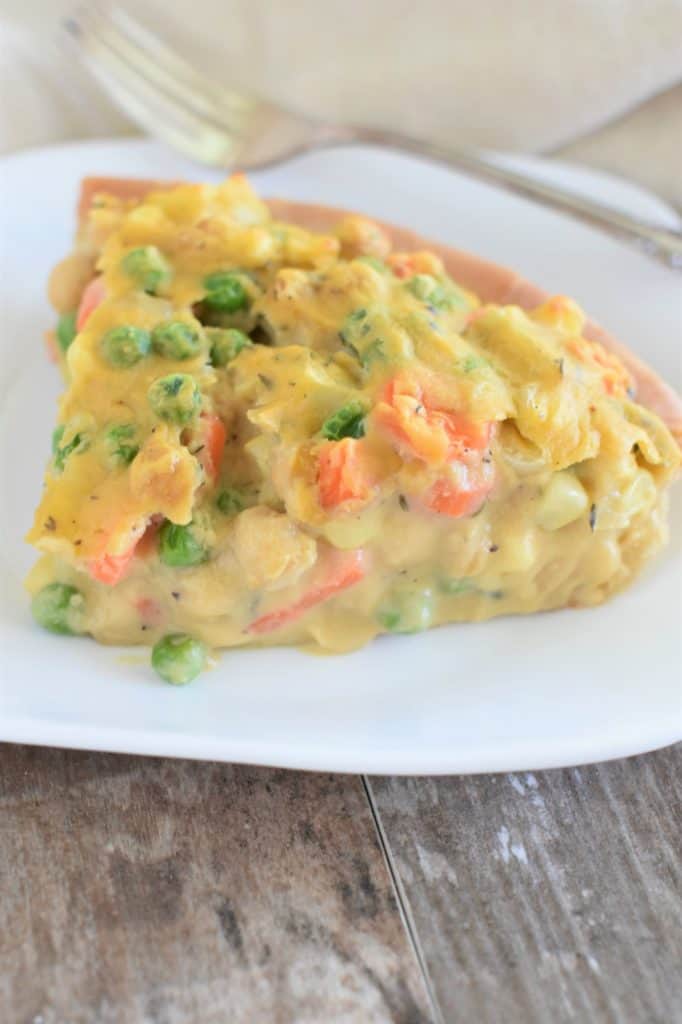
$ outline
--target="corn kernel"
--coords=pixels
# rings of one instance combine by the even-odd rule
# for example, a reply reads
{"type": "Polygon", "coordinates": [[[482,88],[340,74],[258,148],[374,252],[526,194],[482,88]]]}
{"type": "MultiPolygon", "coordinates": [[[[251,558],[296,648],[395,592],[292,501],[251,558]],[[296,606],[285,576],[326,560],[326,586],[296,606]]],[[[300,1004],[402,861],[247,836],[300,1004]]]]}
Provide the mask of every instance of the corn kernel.
{"type": "Polygon", "coordinates": [[[588,496],[577,478],[571,472],[561,472],[553,476],[540,499],[536,515],[536,521],[544,530],[557,530],[576,520],[586,511],[589,503],[588,496]]]}

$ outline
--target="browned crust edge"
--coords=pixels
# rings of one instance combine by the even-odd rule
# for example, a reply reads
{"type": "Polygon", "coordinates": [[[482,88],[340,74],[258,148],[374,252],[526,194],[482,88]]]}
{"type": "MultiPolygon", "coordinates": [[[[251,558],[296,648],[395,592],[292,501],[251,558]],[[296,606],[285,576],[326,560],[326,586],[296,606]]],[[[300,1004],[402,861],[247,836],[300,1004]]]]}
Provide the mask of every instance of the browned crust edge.
{"type": "MultiPolygon", "coordinates": [[[[477,294],[483,301],[499,304],[515,304],[529,310],[549,298],[547,293],[509,269],[481,259],[474,255],[425,238],[408,229],[377,221],[386,232],[394,248],[401,251],[430,250],[441,258],[450,276],[456,281],[477,294]]],[[[590,320],[584,333],[618,356],[631,374],[636,384],[638,402],[658,414],[682,448],[682,399],[651,367],[596,323],[590,320]]],[[[78,205],[79,222],[83,220],[96,193],[105,193],[125,199],[139,199],[151,191],[171,187],[177,183],[151,180],[91,177],[83,179],[78,205]]],[[[290,221],[313,231],[329,231],[335,223],[351,211],[282,199],[265,200],[275,219],[290,221]]]]}

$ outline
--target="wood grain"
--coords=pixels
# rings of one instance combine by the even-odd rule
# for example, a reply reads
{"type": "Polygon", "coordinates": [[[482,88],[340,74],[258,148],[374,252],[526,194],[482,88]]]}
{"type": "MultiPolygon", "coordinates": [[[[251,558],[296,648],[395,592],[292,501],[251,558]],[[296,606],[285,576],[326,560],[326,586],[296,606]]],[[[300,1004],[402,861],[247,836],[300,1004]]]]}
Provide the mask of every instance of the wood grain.
{"type": "Polygon", "coordinates": [[[573,1024],[671,1024],[682,1021],[681,811],[679,787],[682,747],[621,762],[563,771],[468,778],[367,780],[368,790],[413,939],[441,1008],[431,1012],[421,973],[402,925],[360,780],[355,778],[6,746],[0,749],[0,1019],[3,1024],[190,1024],[322,1022],[421,1024],[439,1017],[448,1024],[573,1024]]]}
{"type": "Polygon", "coordinates": [[[216,1024],[315,1022],[426,1024],[431,1018],[421,976],[402,925],[361,782],[358,778],[232,767],[223,765],[7,746],[0,748],[0,1015],[1,1024],[216,1024]]]}
{"type": "Polygon", "coordinates": [[[370,794],[382,822],[388,848],[444,1019],[450,1024],[569,1024],[671,1024],[682,1021],[682,894],[680,773],[682,754],[681,746],[637,758],[579,769],[508,775],[431,779],[376,778],[369,781],[370,794]]]}

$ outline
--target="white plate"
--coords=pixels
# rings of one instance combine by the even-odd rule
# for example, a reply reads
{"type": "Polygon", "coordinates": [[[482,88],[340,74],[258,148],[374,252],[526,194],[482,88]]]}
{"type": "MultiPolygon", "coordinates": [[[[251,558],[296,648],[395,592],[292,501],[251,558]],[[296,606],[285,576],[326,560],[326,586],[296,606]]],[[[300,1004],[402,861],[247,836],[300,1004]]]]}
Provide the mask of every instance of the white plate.
{"type": "MultiPolygon", "coordinates": [[[[675,741],[680,735],[680,569],[682,549],[679,508],[671,547],[631,590],[601,608],[451,627],[408,638],[386,638],[346,658],[317,658],[288,649],[223,653],[218,667],[184,689],[169,688],[154,677],[144,656],[47,634],[32,624],[21,582],[34,556],[22,540],[38,496],[60,387],[56,372],[43,358],[42,331],[54,321],[43,294],[49,268],[69,248],[78,181],[85,173],[185,178],[210,176],[145,140],[80,144],[16,155],[2,162],[1,386],[0,633],[0,739],[62,746],[226,760],[313,769],[397,773],[433,773],[536,769],[633,754],[675,741]]],[[[508,264],[549,289],[572,294],[596,317],[679,386],[680,278],[624,246],[547,211],[419,161],[366,149],[321,153],[252,177],[261,192],[358,208],[508,264]]],[[[522,162],[541,173],[645,215],[670,219],[664,206],[630,185],[591,172],[537,161],[522,162]]]]}

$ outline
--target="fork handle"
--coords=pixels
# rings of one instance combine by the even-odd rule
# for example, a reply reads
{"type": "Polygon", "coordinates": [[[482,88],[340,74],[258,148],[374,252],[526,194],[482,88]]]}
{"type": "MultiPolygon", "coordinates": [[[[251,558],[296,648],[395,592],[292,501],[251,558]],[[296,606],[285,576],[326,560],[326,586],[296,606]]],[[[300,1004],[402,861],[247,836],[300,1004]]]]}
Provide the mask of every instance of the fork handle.
{"type": "Polygon", "coordinates": [[[323,132],[316,142],[328,145],[368,143],[391,149],[404,151],[427,158],[464,172],[474,178],[500,186],[507,190],[553,209],[558,210],[621,239],[637,244],[645,253],[675,270],[682,271],[682,232],[657,226],[571,191],[536,179],[523,173],[502,167],[480,152],[456,147],[442,146],[391,131],[362,126],[335,127],[323,132]]]}

